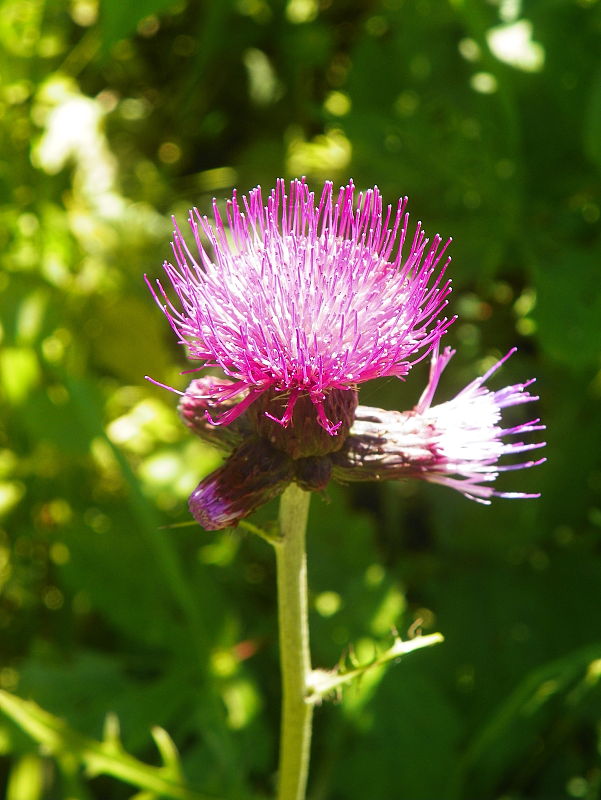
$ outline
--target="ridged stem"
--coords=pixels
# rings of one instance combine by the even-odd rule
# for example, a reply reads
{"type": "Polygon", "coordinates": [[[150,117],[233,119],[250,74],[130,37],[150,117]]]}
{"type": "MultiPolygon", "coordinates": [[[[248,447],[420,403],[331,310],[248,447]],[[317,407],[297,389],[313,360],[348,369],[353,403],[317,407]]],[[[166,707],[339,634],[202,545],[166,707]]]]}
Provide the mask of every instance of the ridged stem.
{"type": "Polygon", "coordinates": [[[278,790],[278,800],[304,800],[309,766],[313,705],[307,701],[307,689],[311,668],[309,642],[307,574],[305,540],[310,494],[291,484],[282,495],[280,505],[280,538],[275,544],[278,594],[279,642],[283,700],[282,705],[278,790]]]}

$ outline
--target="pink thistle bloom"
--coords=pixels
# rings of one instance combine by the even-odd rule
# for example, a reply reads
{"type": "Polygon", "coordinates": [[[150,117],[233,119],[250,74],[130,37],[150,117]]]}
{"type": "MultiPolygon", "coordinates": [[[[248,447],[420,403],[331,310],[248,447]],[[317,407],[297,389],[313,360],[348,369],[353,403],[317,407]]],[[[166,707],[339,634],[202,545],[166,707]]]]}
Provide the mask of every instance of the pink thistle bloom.
{"type": "Polygon", "coordinates": [[[318,201],[304,180],[293,180],[288,187],[281,178],[265,203],[259,186],[240,199],[235,192],[228,202],[224,221],[214,200],[212,223],[195,208],[188,218],[196,247],[192,253],[176,224],[173,244],[174,262],[163,265],[179,301],[172,303],[159,280],[153,294],[190,358],[204,362],[200,368],[219,367],[234,383],[212,393],[211,406],[226,409],[211,424],[228,425],[264,394],[279,401],[261,413],[286,427],[293,419],[295,406],[301,398],[310,398],[320,427],[333,436],[343,422],[328,418],[328,409],[338,407],[327,398],[334,391],[346,392],[362,382],[381,376],[405,377],[413,364],[427,356],[453,321],[439,316],[446,305],[451,283],[442,281],[449,258],[442,263],[448,245],[437,235],[430,244],[419,222],[408,243],[407,198],[400,199],[395,210],[384,206],[378,187],[356,194],[352,181],[335,195],[331,181],[326,183],[318,201]],[[210,252],[204,247],[203,238],[210,243],[210,252]]]}
{"type": "Polygon", "coordinates": [[[447,347],[440,356],[437,346],[433,354],[428,385],[414,409],[408,412],[385,411],[361,406],[357,408],[354,424],[343,450],[335,456],[334,477],[344,481],[418,478],[450,487],[479,502],[489,504],[491,497],[521,498],[538,497],[538,494],[496,491],[490,484],[503,472],[531,467],[543,463],[545,459],[499,465],[501,457],[519,454],[545,446],[545,442],[527,443],[513,438],[545,429],[538,418],[509,428],[501,427],[502,412],[506,408],[539,400],[527,391],[533,380],[491,392],[484,384],[514,352],[515,347],[482,376],[473,381],[449,401],[436,405],[431,404],[441,376],[455,351],[447,347]]]}

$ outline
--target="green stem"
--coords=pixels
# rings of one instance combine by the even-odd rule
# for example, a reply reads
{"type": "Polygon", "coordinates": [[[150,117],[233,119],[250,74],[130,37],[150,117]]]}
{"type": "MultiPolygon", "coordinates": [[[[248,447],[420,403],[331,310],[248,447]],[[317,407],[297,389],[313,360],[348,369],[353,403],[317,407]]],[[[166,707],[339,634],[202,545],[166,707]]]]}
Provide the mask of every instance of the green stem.
{"type": "Polygon", "coordinates": [[[275,543],[278,592],[278,607],[283,700],[281,726],[278,800],[304,800],[310,756],[311,726],[313,706],[307,699],[311,668],[309,644],[307,575],[305,540],[310,494],[291,484],[282,495],[280,507],[280,527],[281,539],[275,543]]]}

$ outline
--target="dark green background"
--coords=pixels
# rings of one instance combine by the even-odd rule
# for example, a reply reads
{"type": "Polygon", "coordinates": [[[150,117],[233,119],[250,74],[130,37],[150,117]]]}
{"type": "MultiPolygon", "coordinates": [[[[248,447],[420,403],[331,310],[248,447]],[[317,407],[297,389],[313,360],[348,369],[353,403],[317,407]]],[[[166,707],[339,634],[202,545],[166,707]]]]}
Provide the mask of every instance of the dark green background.
{"type": "MultiPolygon", "coordinates": [[[[209,534],[196,527],[161,528],[187,520],[186,497],[200,478],[219,463],[218,456],[190,437],[175,416],[176,397],[145,382],[144,375],[183,388],[186,359],[141,280],[169,256],[170,214],[183,215],[192,204],[208,212],[212,197],[304,173],[316,187],[326,178],[380,186],[388,202],[408,193],[413,221],[454,240],[452,309],[461,316],[446,339],[459,349],[440,390],[447,398],[515,343],[520,350],[495,379],[495,388],[536,375],[541,399],[535,411],[548,425],[547,465],[500,480],[501,488],[543,492],[543,499],[478,505],[443,487],[412,484],[334,488],[312,502],[309,545],[314,663],[332,667],[349,641],[367,659],[394,624],[402,634],[419,617],[426,632],[443,631],[447,642],[372,677],[317,713],[311,787],[313,800],[497,800],[598,798],[601,791],[601,504],[600,431],[601,3],[591,0],[528,0],[518,3],[469,0],[333,0],[162,2],[4,0],[0,7],[0,184],[1,315],[0,385],[0,687],[32,699],[90,736],[99,737],[107,710],[118,712],[126,747],[149,763],[157,759],[148,728],[162,724],[177,742],[189,784],[227,799],[270,796],[273,790],[279,705],[273,558],[267,544],[244,533],[209,534]],[[540,64],[511,66],[490,50],[491,29],[528,19],[540,64]]],[[[105,777],[86,781],[73,761],[34,756],[43,767],[43,788],[17,797],[15,771],[36,744],[0,718],[0,771],[10,800],[118,800],[136,791],[105,777]]],[[[362,403],[409,409],[423,389],[426,368],[416,368],[404,385],[392,380],[362,387],[362,403]]],[[[258,515],[263,522],[275,518],[275,505],[258,515]]],[[[522,421],[533,406],[510,417],[522,421]]]]}

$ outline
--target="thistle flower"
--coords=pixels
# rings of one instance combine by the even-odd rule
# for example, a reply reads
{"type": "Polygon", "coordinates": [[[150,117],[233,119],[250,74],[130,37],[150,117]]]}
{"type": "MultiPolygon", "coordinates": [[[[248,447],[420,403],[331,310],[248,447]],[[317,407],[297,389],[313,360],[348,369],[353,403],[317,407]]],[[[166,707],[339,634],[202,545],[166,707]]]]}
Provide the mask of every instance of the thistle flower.
{"type": "Polygon", "coordinates": [[[304,180],[280,181],[264,203],[260,187],[239,199],[235,192],[227,204],[225,222],[214,202],[212,223],[194,208],[188,217],[197,251],[193,254],[176,224],[173,244],[174,262],[163,265],[178,300],[170,300],[160,281],[150,290],[191,358],[202,362],[198,368],[219,367],[226,377],[203,376],[192,381],[180,403],[180,415],[191,430],[229,455],[223,466],[202,481],[189,499],[191,512],[207,530],[232,526],[294,482],[306,490],[324,489],[331,477],[344,481],[418,478],[446,485],[487,504],[492,496],[515,497],[537,496],[496,491],[491,484],[501,472],[532,466],[542,461],[500,465],[499,459],[543,446],[507,438],[544,429],[536,420],[507,429],[500,426],[503,409],[538,399],[526,391],[531,381],[492,392],[484,384],[510,354],[447,403],[431,405],[441,375],[454,352],[447,348],[439,355],[440,340],[454,319],[441,318],[451,286],[442,279],[450,259],[443,260],[447,247],[437,235],[430,244],[419,223],[408,245],[407,198],[385,209],[377,186],[356,196],[352,181],[335,195],[331,183],[325,184],[318,203],[304,180]],[[405,377],[412,366],[432,352],[430,380],[416,408],[404,413],[358,406],[357,385],[373,378],[387,376],[405,377]]]}
{"type": "Polygon", "coordinates": [[[208,417],[213,425],[228,425],[252,406],[256,431],[284,450],[288,440],[274,433],[273,421],[285,428],[311,413],[321,431],[306,429],[290,453],[294,458],[321,455],[341,448],[356,409],[356,385],[379,376],[406,376],[412,365],[429,354],[453,320],[440,317],[451,286],[442,280],[449,259],[441,264],[447,247],[437,235],[430,244],[419,222],[407,250],[408,225],[407,198],[400,199],[395,210],[384,207],[378,187],[357,194],[352,181],[335,195],[331,183],[326,183],[318,202],[303,179],[287,184],[280,179],[265,204],[259,187],[240,199],[235,192],[227,205],[225,222],[215,202],[212,223],[195,208],[188,218],[197,251],[193,254],[176,224],[173,244],[174,262],[163,265],[179,302],[172,303],[159,280],[152,292],[191,359],[202,361],[202,367],[220,367],[233,384],[213,387],[209,405],[221,415],[208,417]],[[201,241],[203,234],[210,245],[211,254],[201,241]]]}
{"type": "Polygon", "coordinates": [[[433,354],[428,384],[415,408],[408,412],[387,411],[359,406],[352,429],[343,449],[334,456],[333,477],[345,481],[417,478],[444,485],[462,492],[466,497],[488,504],[493,496],[512,498],[538,497],[538,494],[498,491],[490,485],[502,472],[531,467],[542,463],[545,459],[499,465],[499,459],[543,447],[545,442],[525,443],[512,437],[544,430],[538,419],[506,428],[501,427],[502,412],[505,408],[539,400],[527,391],[533,380],[491,392],[484,384],[514,352],[514,348],[483,375],[473,381],[451,400],[438,405],[431,405],[442,373],[455,352],[447,347],[440,356],[437,346],[433,354]]]}

